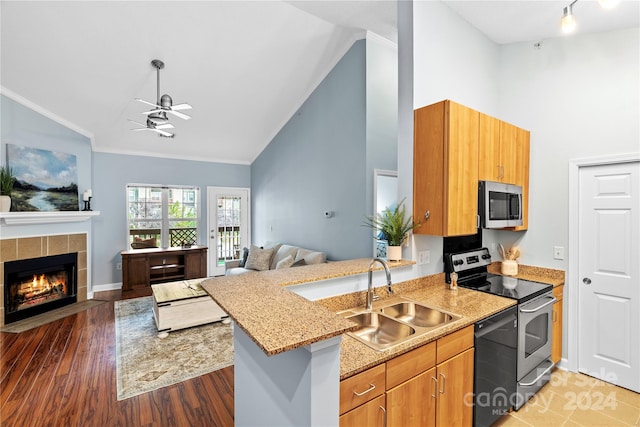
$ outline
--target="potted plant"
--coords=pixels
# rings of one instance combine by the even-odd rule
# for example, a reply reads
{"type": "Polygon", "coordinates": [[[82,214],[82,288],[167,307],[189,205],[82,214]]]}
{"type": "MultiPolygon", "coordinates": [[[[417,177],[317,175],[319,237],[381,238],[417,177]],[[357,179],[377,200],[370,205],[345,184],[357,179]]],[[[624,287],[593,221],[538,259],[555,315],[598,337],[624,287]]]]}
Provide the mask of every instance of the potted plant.
{"type": "Polygon", "coordinates": [[[10,167],[6,167],[2,166],[0,169],[0,212],[9,212],[11,205],[11,195],[13,188],[15,178],[12,171],[10,167]]]}
{"type": "Polygon", "coordinates": [[[378,231],[379,237],[383,240],[387,240],[388,244],[387,258],[393,261],[401,260],[402,249],[400,248],[406,239],[408,232],[421,225],[418,223],[414,223],[412,217],[405,218],[405,209],[403,205],[405,198],[392,208],[388,207],[382,212],[372,217],[367,217],[364,224],[378,231]]]}

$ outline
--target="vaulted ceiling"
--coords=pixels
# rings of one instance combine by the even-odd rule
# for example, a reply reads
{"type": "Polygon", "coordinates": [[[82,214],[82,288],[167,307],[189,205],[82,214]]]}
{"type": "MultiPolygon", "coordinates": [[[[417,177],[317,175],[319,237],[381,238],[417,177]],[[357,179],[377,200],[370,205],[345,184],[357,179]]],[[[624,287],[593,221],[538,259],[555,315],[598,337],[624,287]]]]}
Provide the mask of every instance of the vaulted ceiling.
{"type": "MultiPolygon", "coordinates": [[[[27,104],[38,106],[91,137],[94,151],[247,164],[254,160],[349,48],[368,31],[395,42],[397,38],[396,2],[388,0],[322,1],[113,1],[2,1],[0,5],[1,31],[0,84],[4,93],[27,104]],[[152,59],[161,59],[166,65],[160,72],[160,92],[171,94],[174,104],[187,102],[194,108],[183,112],[193,116],[191,120],[170,117],[176,136],[172,139],[158,137],[154,132],[131,132],[137,126],[127,120],[146,121],[143,112],[151,108],[134,98],[156,102],[156,69],[151,66],[152,59]]],[[[559,17],[566,2],[550,1],[511,2],[473,1],[444,2],[498,44],[556,36],[559,17]]],[[[607,28],[598,27],[595,31],[638,26],[638,1],[626,1],[622,8],[625,13],[613,12],[607,28]]],[[[596,16],[596,24],[607,20],[593,6],[593,1],[583,0],[574,7],[577,16],[582,8],[585,27],[588,15],[596,16]]]]}

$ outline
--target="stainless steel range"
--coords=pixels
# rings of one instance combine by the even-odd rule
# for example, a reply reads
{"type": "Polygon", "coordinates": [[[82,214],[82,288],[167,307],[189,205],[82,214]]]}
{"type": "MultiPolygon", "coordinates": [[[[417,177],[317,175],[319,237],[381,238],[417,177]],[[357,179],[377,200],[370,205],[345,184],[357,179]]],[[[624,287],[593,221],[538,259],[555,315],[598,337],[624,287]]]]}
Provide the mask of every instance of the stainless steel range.
{"type": "Polygon", "coordinates": [[[512,406],[517,410],[545,384],[549,381],[550,373],[554,365],[551,360],[552,308],[555,299],[552,293],[552,285],[492,274],[487,272],[487,267],[491,262],[491,257],[487,247],[444,254],[446,281],[450,283],[452,271],[458,273],[458,286],[517,300],[517,351],[516,388],[516,396],[509,396],[512,406]]]}

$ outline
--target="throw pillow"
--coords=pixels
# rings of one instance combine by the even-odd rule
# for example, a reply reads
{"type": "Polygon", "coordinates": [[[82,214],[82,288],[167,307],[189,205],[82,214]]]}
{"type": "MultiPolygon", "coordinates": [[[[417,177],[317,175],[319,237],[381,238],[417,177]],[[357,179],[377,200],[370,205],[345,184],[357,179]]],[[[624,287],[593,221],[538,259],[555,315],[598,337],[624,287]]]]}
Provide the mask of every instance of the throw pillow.
{"type": "Polygon", "coordinates": [[[248,257],[249,251],[250,250],[246,247],[244,247],[243,250],[243,254],[240,260],[239,267],[245,267],[246,262],[248,257]]]}
{"type": "Polygon", "coordinates": [[[245,265],[245,268],[258,271],[269,270],[271,260],[273,255],[275,251],[274,248],[262,249],[256,246],[251,245],[245,265]]]}
{"type": "Polygon", "coordinates": [[[143,239],[142,239],[138,237],[134,237],[134,241],[130,244],[133,249],[155,248],[157,247],[157,243],[155,238],[143,239]]]}
{"type": "Polygon", "coordinates": [[[294,262],[294,258],[290,255],[287,255],[287,256],[278,262],[275,269],[281,269],[288,268],[292,266],[294,262]]]}

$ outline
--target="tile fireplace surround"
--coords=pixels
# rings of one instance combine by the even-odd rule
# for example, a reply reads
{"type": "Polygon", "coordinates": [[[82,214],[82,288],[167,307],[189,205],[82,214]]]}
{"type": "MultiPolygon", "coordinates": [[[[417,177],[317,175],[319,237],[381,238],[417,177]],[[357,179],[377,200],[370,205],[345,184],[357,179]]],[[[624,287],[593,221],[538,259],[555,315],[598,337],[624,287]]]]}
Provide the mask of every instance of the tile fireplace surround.
{"type": "Polygon", "coordinates": [[[20,260],[45,256],[78,252],[77,269],[78,269],[77,280],[77,301],[79,302],[87,300],[87,233],[79,233],[77,234],[68,234],[19,238],[4,239],[0,240],[0,327],[4,326],[4,263],[8,261],[20,260]]]}

